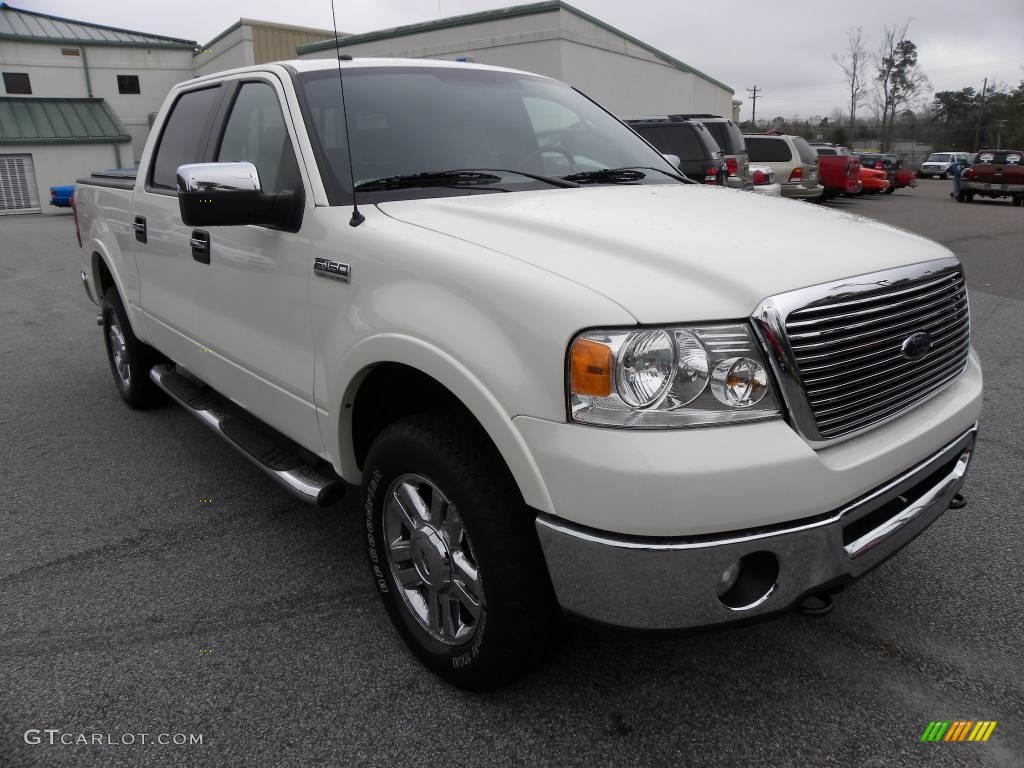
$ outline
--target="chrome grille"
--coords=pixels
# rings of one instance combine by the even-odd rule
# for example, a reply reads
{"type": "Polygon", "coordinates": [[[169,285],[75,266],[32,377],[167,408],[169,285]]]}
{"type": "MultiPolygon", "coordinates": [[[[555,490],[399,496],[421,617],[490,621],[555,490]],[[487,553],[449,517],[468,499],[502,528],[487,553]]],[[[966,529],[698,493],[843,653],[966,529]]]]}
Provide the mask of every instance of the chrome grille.
{"type": "Polygon", "coordinates": [[[967,293],[963,273],[955,259],[864,276],[826,286],[804,289],[766,301],[755,316],[762,336],[776,336],[775,364],[799,429],[813,440],[829,440],[856,432],[883,421],[920,402],[958,376],[965,368],[971,340],[967,293]],[[910,336],[923,331],[929,335],[932,343],[926,354],[915,360],[903,355],[903,344],[910,336]]]}

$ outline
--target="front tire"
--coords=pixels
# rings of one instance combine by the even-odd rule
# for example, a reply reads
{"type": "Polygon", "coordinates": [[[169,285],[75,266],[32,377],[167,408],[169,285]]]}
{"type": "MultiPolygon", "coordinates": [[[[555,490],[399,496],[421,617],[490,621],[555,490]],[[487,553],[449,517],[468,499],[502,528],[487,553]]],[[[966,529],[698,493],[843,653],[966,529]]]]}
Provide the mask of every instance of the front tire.
{"type": "Polygon", "coordinates": [[[161,359],[158,352],[142,342],[135,336],[119,295],[111,289],[102,299],[102,324],[108,361],[119,393],[128,405],[134,409],[146,409],[158,406],[166,401],[166,395],[149,379],[149,370],[161,359]]]}
{"type": "Polygon", "coordinates": [[[501,457],[474,420],[458,411],[439,411],[406,418],[386,428],[372,445],[364,467],[363,501],[371,570],[380,595],[399,634],[422,663],[449,683],[468,690],[490,690],[516,679],[543,661],[559,644],[561,619],[535,530],[534,519],[501,457]]]}

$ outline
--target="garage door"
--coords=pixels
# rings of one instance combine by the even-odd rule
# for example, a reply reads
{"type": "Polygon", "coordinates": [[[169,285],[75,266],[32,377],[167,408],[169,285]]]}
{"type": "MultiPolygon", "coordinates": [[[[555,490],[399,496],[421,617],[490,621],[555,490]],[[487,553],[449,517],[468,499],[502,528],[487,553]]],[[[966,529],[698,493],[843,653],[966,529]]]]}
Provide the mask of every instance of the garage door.
{"type": "Polygon", "coordinates": [[[31,155],[0,155],[0,214],[39,212],[40,208],[35,175],[31,155]]]}

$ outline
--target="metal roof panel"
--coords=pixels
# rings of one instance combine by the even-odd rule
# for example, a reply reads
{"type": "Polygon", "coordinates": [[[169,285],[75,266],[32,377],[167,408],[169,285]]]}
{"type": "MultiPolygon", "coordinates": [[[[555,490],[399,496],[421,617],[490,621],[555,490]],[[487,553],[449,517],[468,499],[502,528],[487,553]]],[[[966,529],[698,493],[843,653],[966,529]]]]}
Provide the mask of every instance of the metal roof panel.
{"type": "Polygon", "coordinates": [[[77,143],[120,143],[131,141],[126,129],[103,99],[91,98],[0,97],[0,145],[20,144],[77,143]]]}
{"type": "Polygon", "coordinates": [[[0,1],[0,39],[16,39],[29,41],[74,42],[97,45],[118,45],[193,49],[197,47],[196,41],[169,37],[85,22],[17,8],[0,1]]]}

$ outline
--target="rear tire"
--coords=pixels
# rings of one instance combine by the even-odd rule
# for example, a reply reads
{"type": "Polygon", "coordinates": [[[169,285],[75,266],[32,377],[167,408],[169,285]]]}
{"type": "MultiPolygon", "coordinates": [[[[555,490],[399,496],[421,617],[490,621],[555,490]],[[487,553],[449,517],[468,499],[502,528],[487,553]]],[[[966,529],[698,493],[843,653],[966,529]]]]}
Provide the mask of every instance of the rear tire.
{"type": "Polygon", "coordinates": [[[559,645],[562,621],[535,530],[534,519],[503,460],[477,424],[461,411],[439,411],[409,417],[387,427],[374,442],[364,465],[363,504],[371,570],[381,598],[398,633],[422,663],[449,683],[467,690],[490,690],[512,681],[544,661],[559,645]]]}
{"type": "Polygon", "coordinates": [[[128,405],[134,409],[146,409],[158,406],[166,401],[166,395],[149,379],[149,372],[153,365],[161,361],[162,357],[156,350],[140,341],[133,332],[122,302],[116,291],[111,288],[102,299],[102,324],[108,361],[118,392],[128,405]]]}

